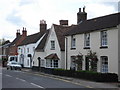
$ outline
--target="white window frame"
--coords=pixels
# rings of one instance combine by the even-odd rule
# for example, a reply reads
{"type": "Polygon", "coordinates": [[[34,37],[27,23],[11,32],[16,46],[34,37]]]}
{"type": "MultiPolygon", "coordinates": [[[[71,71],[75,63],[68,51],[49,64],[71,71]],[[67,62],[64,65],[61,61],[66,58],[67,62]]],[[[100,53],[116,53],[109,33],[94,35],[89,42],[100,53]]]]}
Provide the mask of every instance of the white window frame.
{"type": "Polygon", "coordinates": [[[53,66],[54,68],[58,68],[58,60],[53,60],[53,66]]]}
{"type": "Polygon", "coordinates": [[[85,33],[84,36],[84,47],[90,47],[90,33],[85,33]]]}
{"type": "Polygon", "coordinates": [[[101,72],[104,73],[108,73],[108,56],[101,56],[101,72]]]}
{"type": "Polygon", "coordinates": [[[76,48],[76,39],[74,35],[72,36],[71,37],[71,48],[76,48]]]}
{"type": "Polygon", "coordinates": [[[55,50],[55,41],[53,40],[51,40],[51,50],[55,50]]]}
{"type": "Polygon", "coordinates": [[[58,68],[59,66],[59,61],[58,60],[48,59],[46,61],[46,67],[49,68],[58,68]],[[58,63],[55,62],[56,60],[57,62],[58,63]],[[55,64],[56,64],[56,65],[55,66],[55,64]]]}
{"type": "Polygon", "coordinates": [[[101,31],[101,46],[103,47],[108,46],[108,35],[106,29],[105,31],[101,31]]]}

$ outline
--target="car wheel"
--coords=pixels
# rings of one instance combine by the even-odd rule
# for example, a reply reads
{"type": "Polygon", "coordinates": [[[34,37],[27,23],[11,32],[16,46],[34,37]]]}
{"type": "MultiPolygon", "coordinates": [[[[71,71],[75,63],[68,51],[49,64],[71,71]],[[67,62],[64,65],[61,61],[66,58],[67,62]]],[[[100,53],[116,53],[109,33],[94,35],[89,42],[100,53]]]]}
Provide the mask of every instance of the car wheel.
{"type": "Polygon", "coordinates": [[[21,71],[21,68],[18,69],[21,71]]]}
{"type": "Polygon", "coordinates": [[[9,69],[7,66],[7,71],[9,69]]]}
{"type": "Polygon", "coordinates": [[[11,70],[14,70],[12,69],[14,68],[10,67],[11,70]]]}

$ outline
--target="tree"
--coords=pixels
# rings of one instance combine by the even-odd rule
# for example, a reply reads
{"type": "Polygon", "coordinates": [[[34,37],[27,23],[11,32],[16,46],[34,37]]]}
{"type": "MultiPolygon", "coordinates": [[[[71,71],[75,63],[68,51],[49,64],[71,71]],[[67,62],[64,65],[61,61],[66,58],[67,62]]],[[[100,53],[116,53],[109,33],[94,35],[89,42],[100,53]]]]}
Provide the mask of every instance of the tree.
{"type": "Polygon", "coordinates": [[[0,40],[0,44],[1,46],[4,42],[5,43],[6,40],[3,38],[1,39],[0,40]]]}
{"type": "Polygon", "coordinates": [[[82,70],[82,65],[83,57],[82,53],[80,53],[74,57],[74,63],[77,64],[77,70],[82,70]]]}
{"type": "Polygon", "coordinates": [[[90,50],[87,55],[88,58],[91,66],[90,70],[93,71],[97,71],[97,63],[98,59],[96,53],[97,52],[92,52],[92,50],[90,50]]]}

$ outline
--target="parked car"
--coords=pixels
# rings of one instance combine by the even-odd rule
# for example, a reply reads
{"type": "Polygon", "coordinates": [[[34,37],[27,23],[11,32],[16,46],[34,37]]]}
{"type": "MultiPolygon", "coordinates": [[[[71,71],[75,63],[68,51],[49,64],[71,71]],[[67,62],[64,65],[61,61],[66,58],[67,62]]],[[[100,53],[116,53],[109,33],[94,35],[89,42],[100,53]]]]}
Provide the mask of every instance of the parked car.
{"type": "Polygon", "coordinates": [[[8,69],[15,70],[21,70],[22,67],[21,64],[15,61],[11,61],[7,63],[7,71],[8,69]]]}

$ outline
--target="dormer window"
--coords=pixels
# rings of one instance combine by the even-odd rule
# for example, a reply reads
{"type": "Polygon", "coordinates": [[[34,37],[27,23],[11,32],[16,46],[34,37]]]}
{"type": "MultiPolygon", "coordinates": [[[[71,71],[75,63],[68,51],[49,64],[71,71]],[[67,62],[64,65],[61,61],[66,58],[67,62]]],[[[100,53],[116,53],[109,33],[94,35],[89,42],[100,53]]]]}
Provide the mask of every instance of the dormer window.
{"type": "Polygon", "coordinates": [[[90,48],[90,33],[86,33],[85,35],[84,33],[84,47],[86,48],[90,48]]]}
{"type": "Polygon", "coordinates": [[[76,47],[76,40],[75,36],[71,36],[71,49],[75,49],[76,47]]]}

